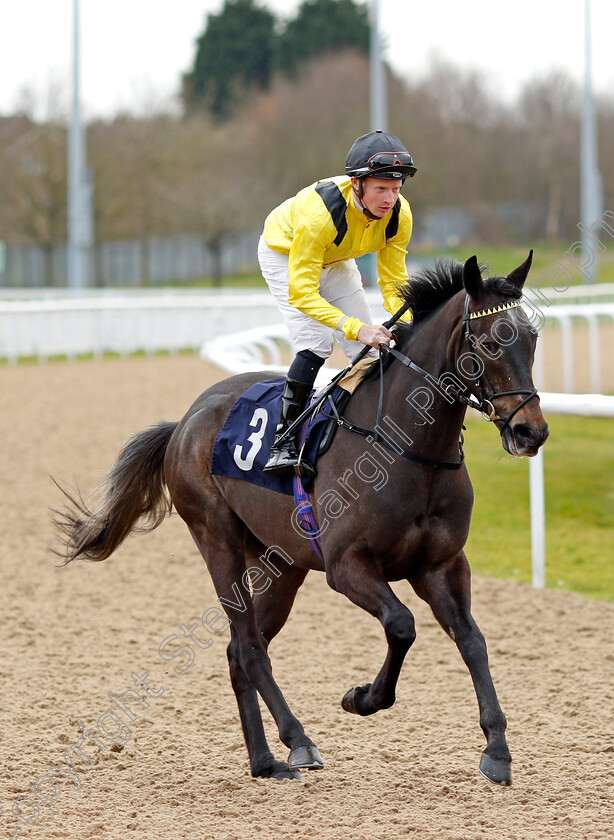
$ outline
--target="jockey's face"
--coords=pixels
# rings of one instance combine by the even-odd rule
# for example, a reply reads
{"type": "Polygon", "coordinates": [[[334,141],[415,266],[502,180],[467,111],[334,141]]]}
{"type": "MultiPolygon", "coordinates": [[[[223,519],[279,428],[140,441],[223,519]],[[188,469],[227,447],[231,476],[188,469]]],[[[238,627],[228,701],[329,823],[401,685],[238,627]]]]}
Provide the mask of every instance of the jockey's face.
{"type": "MultiPolygon", "coordinates": [[[[363,185],[362,204],[375,218],[382,218],[392,209],[399,197],[402,185],[400,180],[395,180],[371,177],[367,177],[363,179],[363,185]]],[[[356,193],[359,187],[358,179],[352,178],[352,183],[356,193]]]]}

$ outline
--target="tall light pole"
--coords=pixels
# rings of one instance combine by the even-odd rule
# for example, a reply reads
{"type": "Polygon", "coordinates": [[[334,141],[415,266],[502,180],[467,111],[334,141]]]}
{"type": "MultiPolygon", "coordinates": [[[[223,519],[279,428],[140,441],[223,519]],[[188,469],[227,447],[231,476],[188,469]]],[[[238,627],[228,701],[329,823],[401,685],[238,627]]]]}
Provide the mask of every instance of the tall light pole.
{"type": "Polygon", "coordinates": [[[371,130],[386,130],[388,121],[387,106],[387,82],[385,65],[383,59],[380,25],[380,0],[371,0],[370,11],[370,118],[371,130]]]}
{"type": "Polygon", "coordinates": [[[590,0],[585,0],[585,66],[581,128],[581,164],[580,168],[581,182],[581,222],[580,227],[586,267],[584,271],[588,282],[595,282],[598,274],[598,264],[597,259],[598,249],[590,235],[590,228],[602,215],[601,182],[598,166],[596,123],[592,88],[592,64],[590,0]],[[586,256],[592,253],[594,256],[589,266],[587,263],[586,256]]]}
{"type": "MultiPolygon", "coordinates": [[[[369,11],[369,45],[370,67],[370,131],[387,130],[388,117],[387,98],[387,82],[385,65],[383,59],[380,24],[380,0],[371,0],[369,11]]],[[[365,278],[368,286],[375,286],[377,279],[377,254],[370,254],[365,257],[365,278]]]]}
{"type": "Polygon", "coordinates": [[[84,135],[82,123],[80,93],[80,47],[79,0],[73,0],[73,53],[72,76],[72,100],[68,141],[68,236],[67,259],[67,284],[69,288],[78,289],[87,286],[87,268],[88,246],[91,240],[88,221],[88,192],[84,135]]]}

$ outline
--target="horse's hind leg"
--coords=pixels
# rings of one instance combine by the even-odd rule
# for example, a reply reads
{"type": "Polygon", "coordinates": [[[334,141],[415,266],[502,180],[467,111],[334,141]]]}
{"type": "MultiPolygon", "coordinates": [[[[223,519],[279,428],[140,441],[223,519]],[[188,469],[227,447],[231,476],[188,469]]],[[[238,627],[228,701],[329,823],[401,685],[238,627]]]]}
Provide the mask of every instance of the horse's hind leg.
{"type": "Polygon", "coordinates": [[[470,672],[478,700],[481,727],[487,739],[487,745],[482,755],[480,769],[483,775],[491,781],[504,785],[511,785],[511,757],[505,736],[506,720],[499,704],[489,667],[485,640],[470,612],[470,569],[465,555],[461,552],[450,565],[446,564],[435,570],[429,569],[421,577],[409,579],[417,594],[429,604],[435,617],[449,636],[454,640],[470,672]]]}
{"type": "MultiPolygon", "coordinates": [[[[282,693],[274,679],[267,651],[267,642],[257,625],[253,602],[246,588],[246,562],[241,536],[244,527],[230,510],[220,505],[207,522],[189,523],[190,531],[205,560],[219,599],[233,625],[231,656],[240,666],[244,676],[255,691],[259,693],[272,715],[278,728],[280,740],[291,750],[288,766],[292,769],[322,765],[317,748],[305,733],[301,724],[289,708],[282,693]]],[[[262,754],[263,743],[254,706],[255,701],[237,669],[233,666],[233,685],[238,690],[237,697],[244,726],[248,751],[251,745],[256,758],[262,754]]]]}
{"type": "Polygon", "coordinates": [[[227,649],[227,653],[231,682],[235,695],[239,711],[242,728],[250,762],[251,776],[281,779],[288,778],[300,778],[300,771],[291,771],[286,762],[277,761],[270,749],[266,737],[256,691],[247,678],[240,664],[239,643],[238,635],[231,624],[231,640],[227,649]]]}
{"type": "MultiPolygon", "coordinates": [[[[290,769],[287,763],[276,761],[267,743],[256,691],[247,678],[240,663],[238,638],[235,631],[231,627],[232,637],[227,650],[231,679],[236,697],[249,756],[252,775],[261,777],[286,778],[302,778],[296,762],[292,765],[297,769],[290,769]]],[[[304,579],[308,571],[292,567],[285,567],[280,578],[269,579],[269,585],[265,591],[255,595],[254,604],[257,623],[267,646],[270,641],[281,629],[285,623],[290,612],[297,591],[304,579]]],[[[300,766],[318,770],[322,765],[321,759],[313,753],[313,747],[310,761],[300,766]]],[[[256,560],[252,560],[251,566],[261,568],[261,564],[256,560]]]]}
{"type": "Polygon", "coordinates": [[[250,762],[251,776],[280,779],[292,778],[301,780],[302,776],[299,769],[290,769],[288,763],[276,760],[267,743],[257,693],[246,676],[240,663],[238,635],[231,625],[231,639],[227,651],[231,681],[237,702],[243,732],[250,762]]]}

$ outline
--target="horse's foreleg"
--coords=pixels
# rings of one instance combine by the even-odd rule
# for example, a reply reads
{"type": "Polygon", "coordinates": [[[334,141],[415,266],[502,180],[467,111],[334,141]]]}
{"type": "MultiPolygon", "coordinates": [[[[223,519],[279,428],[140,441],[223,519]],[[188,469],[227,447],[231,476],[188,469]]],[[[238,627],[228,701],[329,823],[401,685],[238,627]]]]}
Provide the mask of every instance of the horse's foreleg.
{"type": "Polygon", "coordinates": [[[342,707],[347,711],[365,716],[393,705],[395,698],[395,689],[404,659],[415,638],[414,620],[410,611],[397,597],[386,580],[381,569],[366,550],[351,547],[327,569],[327,579],[330,586],[348,597],[351,601],[379,619],[384,629],[388,645],[387,655],[384,663],[373,683],[349,689],[342,701],[342,707]]]}
{"type": "Polygon", "coordinates": [[[485,640],[470,612],[470,570],[466,557],[462,551],[451,564],[446,564],[435,570],[430,570],[416,578],[410,578],[410,582],[418,595],[429,604],[435,617],[449,636],[454,640],[469,670],[475,689],[479,706],[480,724],[487,740],[487,745],[482,755],[480,770],[489,780],[502,785],[511,785],[511,757],[505,737],[506,720],[499,703],[490,671],[485,640]]]}

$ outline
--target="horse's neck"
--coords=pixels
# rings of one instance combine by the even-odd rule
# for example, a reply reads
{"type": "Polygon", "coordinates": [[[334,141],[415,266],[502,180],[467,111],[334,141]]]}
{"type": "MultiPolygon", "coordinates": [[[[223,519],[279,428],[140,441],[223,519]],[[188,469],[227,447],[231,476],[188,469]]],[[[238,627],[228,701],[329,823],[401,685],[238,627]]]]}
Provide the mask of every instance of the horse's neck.
{"type": "Polygon", "coordinates": [[[443,389],[437,385],[445,373],[453,373],[462,320],[462,301],[454,297],[427,321],[410,328],[416,332],[410,336],[403,351],[412,361],[430,374],[429,380],[394,360],[385,376],[385,390],[384,411],[413,441],[412,450],[436,459],[458,460],[458,442],[466,409],[461,403],[451,402],[443,396],[443,389]]]}

